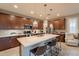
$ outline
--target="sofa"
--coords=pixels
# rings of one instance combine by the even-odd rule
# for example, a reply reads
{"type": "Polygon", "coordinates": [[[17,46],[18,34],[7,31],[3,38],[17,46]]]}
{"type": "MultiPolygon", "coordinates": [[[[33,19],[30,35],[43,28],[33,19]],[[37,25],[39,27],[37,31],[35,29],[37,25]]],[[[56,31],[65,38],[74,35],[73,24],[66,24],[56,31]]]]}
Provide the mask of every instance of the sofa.
{"type": "Polygon", "coordinates": [[[68,45],[74,46],[78,46],[79,44],[78,35],[79,37],[78,33],[66,33],[65,36],[65,43],[68,45]]]}

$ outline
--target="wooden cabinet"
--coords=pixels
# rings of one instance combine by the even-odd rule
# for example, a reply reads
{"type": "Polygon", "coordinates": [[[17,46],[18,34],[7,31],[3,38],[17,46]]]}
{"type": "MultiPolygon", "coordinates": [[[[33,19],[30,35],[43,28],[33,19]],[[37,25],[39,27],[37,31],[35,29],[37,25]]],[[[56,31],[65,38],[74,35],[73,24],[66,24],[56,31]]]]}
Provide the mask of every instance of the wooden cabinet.
{"type": "Polygon", "coordinates": [[[19,29],[23,27],[22,20],[24,20],[20,17],[15,17],[14,20],[11,20],[11,24],[13,29],[19,29]]]}
{"type": "Polygon", "coordinates": [[[43,22],[44,21],[40,20],[38,22],[38,29],[43,29],[43,22]]]}
{"type": "Polygon", "coordinates": [[[64,29],[65,28],[65,24],[64,26],[65,23],[64,20],[59,20],[61,19],[57,20],[54,20],[53,23],[55,29],[64,29]]]}
{"type": "Polygon", "coordinates": [[[0,13],[0,29],[22,29],[24,26],[24,24],[32,24],[32,20],[27,18],[28,19],[25,19],[22,17],[10,15],[6,14],[0,13]]]}
{"type": "Polygon", "coordinates": [[[59,19],[53,20],[48,22],[49,26],[51,24],[53,24],[54,29],[58,30],[62,30],[65,29],[65,19],[63,18],[64,19],[59,19]]]}
{"type": "Polygon", "coordinates": [[[11,25],[8,15],[4,14],[0,14],[0,29],[3,29],[10,28],[11,25]]]}
{"type": "Polygon", "coordinates": [[[16,38],[18,37],[10,37],[9,42],[11,48],[15,47],[20,45],[20,44],[17,40],[16,38]]]}
{"type": "Polygon", "coordinates": [[[21,44],[17,41],[16,37],[6,37],[4,38],[0,38],[0,51],[4,50],[15,47],[20,45],[21,44]]]}

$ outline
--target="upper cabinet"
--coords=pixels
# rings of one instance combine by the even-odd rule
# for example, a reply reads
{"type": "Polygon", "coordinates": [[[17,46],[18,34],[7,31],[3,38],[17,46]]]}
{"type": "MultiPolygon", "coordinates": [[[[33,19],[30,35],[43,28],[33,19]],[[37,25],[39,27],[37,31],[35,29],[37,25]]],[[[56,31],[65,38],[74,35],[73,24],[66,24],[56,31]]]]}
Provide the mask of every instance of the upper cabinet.
{"type": "Polygon", "coordinates": [[[22,23],[21,25],[22,19],[23,18],[15,16],[11,21],[11,23],[12,27],[10,28],[17,29],[22,28],[22,23]]]}
{"type": "MultiPolygon", "coordinates": [[[[0,13],[0,29],[23,29],[25,24],[33,25],[31,24],[33,24],[33,20],[29,18],[25,18],[17,16],[6,14],[0,13]]],[[[43,29],[43,21],[41,20],[37,20],[37,29],[43,29]]]]}
{"type": "Polygon", "coordinates": [[[22,29],[24,26],[24,24],[32,24],[32,20],[28,18],[25,18],[17,16],[10,15],[6,14],[0,13],[0,29],[22,29]]]}
{"type": "Polygon", "coordinates": [[[54,20],[48,22],[49,26],[51,24],[53,24],[54,29],[57,30],[61,30],[65,29],[65,19],[63,17],[62,19],[58,19],[54,20]]]}
{"type": "Polygon", "coordinates": [[[44,21],[40,20],[38,22],[38,29],[43,29],[43,22],[44,21]]]}
{"type": "Polygon", "coordinates": [[[10,19],[9,21],[9,16],[5,14],[1,14],[0,12],[0,29],[3,29],[10,28],[11,24],[10,19]]]}

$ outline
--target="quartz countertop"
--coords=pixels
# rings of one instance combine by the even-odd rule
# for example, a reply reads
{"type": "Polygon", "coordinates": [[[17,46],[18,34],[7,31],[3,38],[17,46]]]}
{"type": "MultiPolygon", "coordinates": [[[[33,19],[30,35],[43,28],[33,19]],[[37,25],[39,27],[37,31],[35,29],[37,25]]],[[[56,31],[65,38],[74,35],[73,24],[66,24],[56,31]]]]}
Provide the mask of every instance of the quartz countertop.
{"type": "Polygon", "coordinates": [[[42,36],[33,36],[27,37],[17,38],[18,41],[25,47],[31,46],[38,43],[48,40],[52,38],[55,38],[60,35],[49,34],[45,34],[42,36]]]}

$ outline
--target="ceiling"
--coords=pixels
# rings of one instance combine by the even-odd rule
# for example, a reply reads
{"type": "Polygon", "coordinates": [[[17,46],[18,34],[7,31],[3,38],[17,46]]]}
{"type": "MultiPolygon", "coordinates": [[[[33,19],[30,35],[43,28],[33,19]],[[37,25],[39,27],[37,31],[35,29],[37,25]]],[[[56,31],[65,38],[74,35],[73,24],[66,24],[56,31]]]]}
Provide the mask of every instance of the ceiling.
{"type": "Polygon", "coordinates": [[[45,2],[45,4],[43,3],[0,3],[0,9],[11,11],[17,13],[28,16],[31,16],[35,18],[44,19],[42,20],[46,19],[50,19],[59,17],[64,16],[75,14],[78,14],[79,12],[79,3],[47,3],[47,6],[45,2]],[[17,5],[18,7],[19,8],[14,8],[14,5],[17,5]]]}

